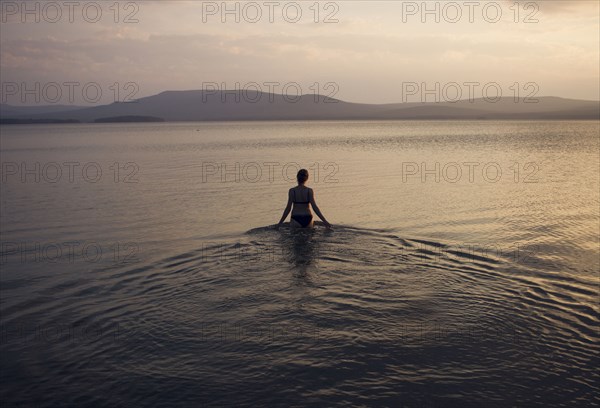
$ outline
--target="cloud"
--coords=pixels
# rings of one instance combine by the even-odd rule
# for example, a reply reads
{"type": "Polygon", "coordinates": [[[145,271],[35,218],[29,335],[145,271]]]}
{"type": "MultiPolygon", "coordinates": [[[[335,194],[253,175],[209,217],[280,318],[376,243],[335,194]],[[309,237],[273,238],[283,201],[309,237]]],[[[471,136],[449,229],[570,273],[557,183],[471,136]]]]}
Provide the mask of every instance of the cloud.
{"type": "MultiPolygon", "coordinates": [[[[525,2],[519,2],[522,8],[528,3],[533,3],[534,7],[528,7],[524,13],[532,12],[537,8],[542,13],[554,14],[561,13],[565,14],[584,13],[596,10],[596,14],[597,16],[598,2],[594,0],[535,0],[537,1],[525,2]]],[[[515,3],[514,0],[502,0],[506,3],[507,7],[511,6],[515,3]]]]}
{"type": "MultiPolygon", "coordinates": [[[[140,23],[131,25],[98,24],[58,25],[7,24],[2,26],[0,61],[3,81],[97,81],[107,85],[132,81],[139,83],[141,97],[169,89],[197,89],[205,82],[296,81],[306,83],[336,81],[345,84],[339,96],[355,95],[354,100],[379,101],[395,99],[383,84],[396,84],[405,78],[412,81],[490,81],[520,82],[533,80],[549,83],[549,94],[555,82],[573,83],[575,77],[598,78],[598,19],[589,13],[559,14],[556,2],[551,2],[552,18],[540,16],[539,24],[515,24],[510,18],[495,25],[483,22],[459,24],[402,24],[386,1],[367,5],[345,1],[339,24],[324,25],[308,24],[198,24],[198,16],[192,14],[197,5],[185,3],[182,11],[170,12],[171,8],[157,5],[140,9],[140,23]],[[353,89],[362,89],[358,96],[353,89]],[[374,89],[367,93],[370,83],[374,89]]],[[[580,97],[594,93],[590,86],[577,83],[569,96],[580,97]]],[[[579,2],[581,8],[592,2],[579,2]]]]}

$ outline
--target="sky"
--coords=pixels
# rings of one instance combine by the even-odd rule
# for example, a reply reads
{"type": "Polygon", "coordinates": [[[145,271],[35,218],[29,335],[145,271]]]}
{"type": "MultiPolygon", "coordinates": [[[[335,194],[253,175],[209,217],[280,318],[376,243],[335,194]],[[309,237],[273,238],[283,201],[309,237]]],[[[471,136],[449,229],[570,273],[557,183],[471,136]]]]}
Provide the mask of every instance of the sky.
{"type": "Polygon", "coordinates": [[[79,104],[90,105],[132,100],[170,90],[209,89],[237,89],[293,94],[318,93],[351,102],[382,103],[446,100],[498,95],[514,97],[554,96],[591,100],[600,100],[600,10],[598,1],[419,1],[228,1],[120,1],[3,1],[0,31],[0,78],[2,85],[2,103],[17,105],[79,104]]]}

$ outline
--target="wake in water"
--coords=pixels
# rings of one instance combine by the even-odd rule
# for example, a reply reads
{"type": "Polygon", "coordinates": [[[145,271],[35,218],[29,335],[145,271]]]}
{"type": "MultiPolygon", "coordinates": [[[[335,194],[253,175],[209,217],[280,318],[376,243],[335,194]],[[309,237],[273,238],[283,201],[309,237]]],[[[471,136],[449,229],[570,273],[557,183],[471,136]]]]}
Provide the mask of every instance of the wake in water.
{"type": "MultiPolygon", "coordinates": [[[[78,383],[66,393],[52,381],[32,383],[28,391],[19,378],[4,378],[8,388],[13,380],[23,395],[33,392],[74,403],[92,395],[111,395],[110,389],[129,393],[131,381],[156,389],[170,390],[170,404],[177,406],[193,399],[209,406],[247,406],[258,400],[274,406],[302,395],[304,403],[333,405],[363,399],[370,405],[395,405],[400,394],[406,406],[432,405],[471,407],[504,407],[508,398],[516,406],[566,406],[574,400],[591,407],[597,401],[598,315],[593,306],[595,299],[594,283],[579,278],[551,275],[534,255],[526,265],[513,257],[479,248],[471,249],[429,239],[399,237],[394,231],[340,226],[330,232],[321,225],[312,230],[266,227],[253,229],[229,242],[223,239],[146,265],[106,271],[76,293],[70,293],[69,299],[85,298],[85,305],[74,308],[71,301],[52,304],[53,319],[70,319],[103,329],[119,324],[112,334],[88,341],[47,343],[40,354],[38,342],[4,341],[3,348],[7,369],[35,371],[43,378],[60,378],[61,384],[78,383]],[[242,393],[237,391],[242,382],[247,385],[242,393]],[[21,358],[36,353],[36,359],[21,358]]],[[[36,299],[4,309],[5,316],[36,315],[36,299]]],[[[48,294],[76,290],[64,284],[46,289],[48,294]]],[[[20,395],[10,395],[12,401],[20,401],[20,395]]]]}
{"type": "MultiPolygon", "coordinates": [[[[429,262],[438,263],[444,258],[448,263],[468,263],[489,270],[501,262],[502,254],[495,254],[493,248],[480,248],[473,246],[453,246],[435,241],[420,239],[405,239],[393,234],[393,230],[356,228],[351,226],[337,226],[335,231],[326,229],[322,223],[315,221],[315,229],[302,229],[290,228],[287,222],[281,229],[274,225],[252,229],[245,233],[251,240],[241,245],[251,253],[259,254],[262,252],[271,253],[273,258],[275,254],[302,255],[302,256],[288,258],[291,262],[298,258],[303,265],[307,261],[332,261],[336,262],[366,264],[385,266],[387,261],[391,264],[396,261],[408,262],[410,260],[425,265],[429,262]]],[[[510,262],[510,254],[505,259],[510,262]]]]}

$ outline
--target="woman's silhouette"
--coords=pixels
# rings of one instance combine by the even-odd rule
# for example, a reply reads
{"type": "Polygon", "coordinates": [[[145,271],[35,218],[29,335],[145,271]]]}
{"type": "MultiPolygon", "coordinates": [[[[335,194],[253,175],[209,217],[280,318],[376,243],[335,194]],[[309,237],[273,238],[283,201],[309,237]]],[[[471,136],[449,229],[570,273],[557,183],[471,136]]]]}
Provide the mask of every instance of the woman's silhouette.
{"type": "Polygon", "coordinates": [[[323,222],[328,229],[332,227],[322,214],[315,201],[313,189],[304,186],[309,176],[307,169],[301,169],[297,174],[298,186],[294,187],[289,190],[287,204],[278,226],[284,222],[291,210],[292,212],[290,226],[297,228],[313,228],[313,216],[310,207],[312,207],[317,215],[323,222]]]}

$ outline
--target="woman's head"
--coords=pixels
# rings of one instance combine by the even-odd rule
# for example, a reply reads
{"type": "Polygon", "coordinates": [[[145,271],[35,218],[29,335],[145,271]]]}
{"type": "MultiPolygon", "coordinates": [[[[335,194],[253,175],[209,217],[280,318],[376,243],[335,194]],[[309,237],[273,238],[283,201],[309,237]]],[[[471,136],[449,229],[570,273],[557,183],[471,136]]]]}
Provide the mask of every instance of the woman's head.
{"type": "Polygon", "coordinates": [[[298,171],[297,176],[297,180],[299,184],[303,184],[308,180],[309,176],[308,172],[306,169],[302,169],[298,171]]]}

